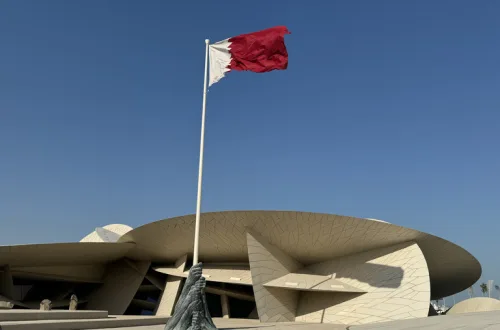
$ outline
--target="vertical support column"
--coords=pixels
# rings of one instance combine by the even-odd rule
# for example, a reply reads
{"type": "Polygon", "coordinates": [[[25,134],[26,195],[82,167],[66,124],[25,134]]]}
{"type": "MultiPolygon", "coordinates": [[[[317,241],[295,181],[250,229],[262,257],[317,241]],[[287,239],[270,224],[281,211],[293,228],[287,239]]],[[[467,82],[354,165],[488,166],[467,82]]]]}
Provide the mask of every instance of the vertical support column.
{"type": "Polygon", "coordinates": [[[107,310],[110,315],[123,315],[137,292],[150,266],[150,262],[134,262],[127,259],[122,259],[114,263],[108,265],[104,280],[104,284],[89,296],[87,309],[96,310],[107,310]]]}
{"type": "MultiPolygon", "coordinates": [[[[158,303],[154,312],[157,316],[170,316],[173,314],[175,305],[178,297],[182,289],[182,284],[184,279],[176,276],[168,275],[166,281],[164,290],[161,294],[159,298],[158,303]]],[[[186,264],[187,259],[187,255],[184,255],[176,261],[175,266],[179,271],[184,272],[186,264]]]]}
{"type": "Polygon", "coordinates": [[[262,237],[247,230],[247,245],[249,257],[249,261],[257,310],[261,322],[291,322],[295,321],[298,302],[299,300],[299,291],[286,289],[272,288],[265,288],[265,283],[303,268],[301,264],[276,247],[269,243],[262,237]]]}
{"type": "MultiPolygon", "coordinates": [[[[221,298],[222,316],[224,318],[230,318],[230,313],[228,297],[226,294],[221,294],[221,298]]],[[[222,282],[222,286],[223,290],[225,288],[225,284],[223,283],[222,282]]]]}
{"type": "Polygon", "coordinates": [[[13,280],[9,265],[4,265],[0,267],[0,295],[10,299],[13,299],[14,289],[13,280]]]}

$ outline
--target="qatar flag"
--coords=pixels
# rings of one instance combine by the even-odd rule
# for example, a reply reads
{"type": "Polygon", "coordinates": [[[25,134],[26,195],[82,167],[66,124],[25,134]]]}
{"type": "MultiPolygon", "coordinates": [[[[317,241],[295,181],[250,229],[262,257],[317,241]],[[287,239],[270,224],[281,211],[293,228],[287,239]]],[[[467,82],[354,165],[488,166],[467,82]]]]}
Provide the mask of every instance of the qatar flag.
{"type": "Polygon", "coordinates": [[[209,86],[217,82],[224,77],[226,73],[233,70],[238,71],[250,71],[259,73],[268,72],[274,70],[283,70],[287,68],[288,64],[288,55],[284,40],[284,36],[290,33],[285,26],[278,26],[260,31],[241,35],[223,40],[209,46],[209,69],[210,75],[209,86]]]}

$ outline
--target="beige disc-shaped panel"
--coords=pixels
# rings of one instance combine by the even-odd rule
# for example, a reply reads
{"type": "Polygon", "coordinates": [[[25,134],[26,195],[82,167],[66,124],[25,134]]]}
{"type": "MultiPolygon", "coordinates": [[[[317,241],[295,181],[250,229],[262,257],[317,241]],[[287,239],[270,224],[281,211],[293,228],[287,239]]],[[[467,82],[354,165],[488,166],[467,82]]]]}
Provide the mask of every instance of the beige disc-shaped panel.
{"type": "Polygon", "coordinates": [[[462,301],[458,303],[448,310],[446,314],[448,315],[458,314],[479,312],[496,311],[500,310],[500,301],[496,299],[485,297],[475,297],[462,301]]]}
{"type": "MultiPolygon", "coordinates": [[[[462,291],[477,281],[481,274],[481,267],[478,261],[466,250],[444,239],[422,232],[381,221],[330,214],[287,211],[228,211],[224,212],[203,213],[201,216],[199,257],[201,261],[218,263],[237,262],[249,263],[246,233],[251,230],[298,262],[305,266],[331,260],[335,258],[406,242],[415,242],[422,251],[428,266],[431,285],[431,298],[435,299],[462,291]]],[[[187,215],[153,222],[134,229],[122,236],[117,242],[133,242],[137,245],[128,253],[128,257],[137,260],[149,260],[163,264],[172,263],[185,254],[192,255],[193,246],[195,215],[187,215]]]]}
{"type": "Polygon", "coordinates": [[[119,238],[133,229],[132,227],[122,224],[110,224],[103,227],[98,227],[91,233],[86,236],[79,241],[81,242],[118,242],[119,238]]]}

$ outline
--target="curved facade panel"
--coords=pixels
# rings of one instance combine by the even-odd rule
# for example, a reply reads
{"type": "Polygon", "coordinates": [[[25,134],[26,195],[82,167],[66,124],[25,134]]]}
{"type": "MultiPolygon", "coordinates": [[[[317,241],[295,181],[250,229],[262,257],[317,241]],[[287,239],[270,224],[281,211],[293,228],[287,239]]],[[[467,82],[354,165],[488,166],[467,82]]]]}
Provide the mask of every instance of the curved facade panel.
{"type": "Polygon", "coordinates": [[[306,269],[317,274],[330,275],[342,282],[366,292],[362,294],[355,294],[329,295],[325,293],[318,294],[313,291],[306,292],[302,294],[296,321],[346,324],[350,325],[389,321],[427,316],[429,308],[430,294],[430,279],[425,258],[417,244],[412,241],[391,246],[360,253],[311,266],[306,269]]]}
{"type": "Polygon", "coordinates": [[[500,310],[500,301],[496,299],[487,297],[475,297],[460,302],[455,305],[447,311],[446,315],[483,312],[496,311],[500,310]]]}
{"type": "Polygon", "coordinates": [[[112,224],[96,228],[93,232],[89,234],[80,240],[80,242],[117,242],[120,237],[133,229],[132,227],[126,225],[120,224],[112,224]]]}
{"type": "Polygon", "coordinates": [[[297,307],[299,295],[299,291],[285,288],[266,287],[266,283],[302,269],[303,265],[270,244],[254,233],[247,233],[248,252],[254,293],[256,302],[256,306],[259,317],[262,322],[287,322],[295,321],[297,307]]]}
{"type": "Polygon", "coordinates": [[[8,246],[0,246],[0,265],[21,266],[38,266],[79,265],[97,264],[110,262],[124,257],[128,251],[134,247],[134,244],[126,243],[115,243],[111,244],[107,243],[56,243],[52,244],[36,244],[8,246]]]}

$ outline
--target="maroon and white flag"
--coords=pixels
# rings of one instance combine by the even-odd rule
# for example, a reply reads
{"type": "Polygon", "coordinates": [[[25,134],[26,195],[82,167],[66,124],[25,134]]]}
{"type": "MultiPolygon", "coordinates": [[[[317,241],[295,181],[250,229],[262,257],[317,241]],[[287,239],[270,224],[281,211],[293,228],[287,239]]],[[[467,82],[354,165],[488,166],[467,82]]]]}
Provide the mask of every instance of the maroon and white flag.
{"type": "Polygon", "coordinates": [[[220,41],[209,46],[209,69],[210,75],[209,86],[217,82],[227,74],[225,73],[233,70],[238,71],[250,71],[259,73],[268,72],[274,70],[283,70],[287,68],[288,64],[288,55],[284,40],[284,36],[290,33],[284,25],[275,27],[256,32],[241,35],[220,41]]]}

